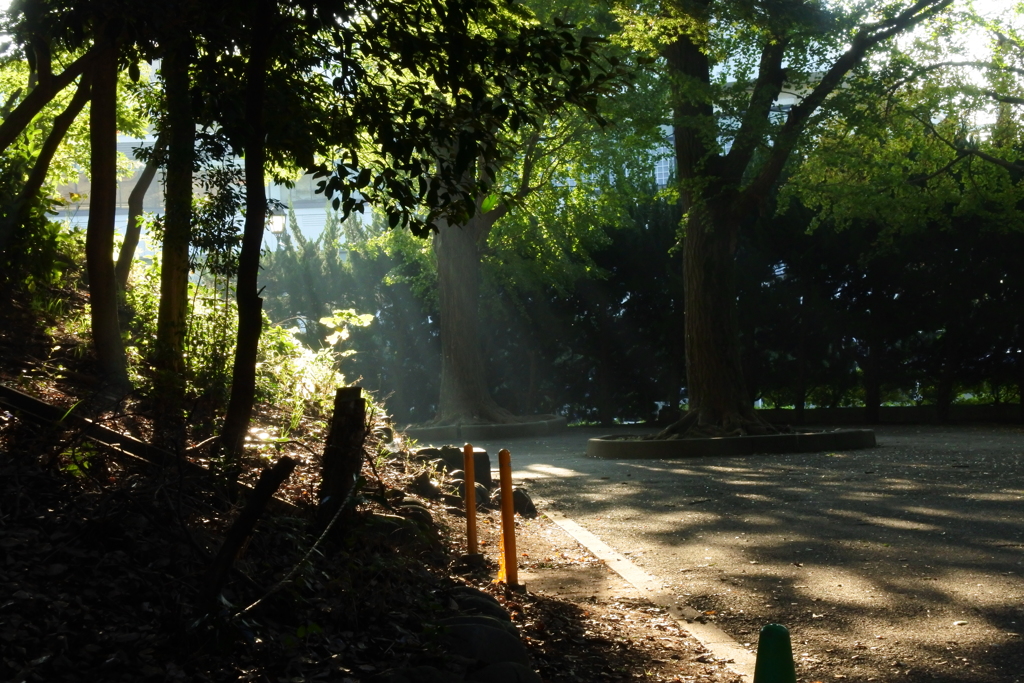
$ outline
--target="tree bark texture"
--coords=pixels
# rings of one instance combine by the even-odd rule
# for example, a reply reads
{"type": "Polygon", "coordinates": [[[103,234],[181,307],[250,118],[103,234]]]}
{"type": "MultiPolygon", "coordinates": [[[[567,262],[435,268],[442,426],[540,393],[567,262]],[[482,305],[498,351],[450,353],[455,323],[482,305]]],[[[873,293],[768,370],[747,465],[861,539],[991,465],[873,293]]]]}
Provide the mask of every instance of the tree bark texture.
{"type": "Polygon", "coordinates": [[[880,366],[881,342],[869,340],[867,352],[864,362],[863,373],[865,396],[865,423],[870,424],[880,424],[881,388],[881,375],[880,366]]]}
{"type": "Polygon", "coordinates": [[[361,387],[337,388],[331,424],[324,447],[317,522],[322,528],[328,525],[354,488],[356,479],[361,471],[364,452],[363,448],[366,436],[366,419],[365,402],[361,394],[361,387]]]}
{"type": "Polygon", "coordinates": [[[496,403],[488,391],[479,333],[479,303],[481,246],[494,222],[487,214],[477,214],[464,225],[442,226],[435,236],[433,245],[437,260],[442,360],[440,402],[434,424],[453,424],[483,422],[513,422],[516,417],[496,403]]]}
{"type": "Polygon", "coordinates": [[[246,212],[236,285],[238,312],[238,330],[230,396],[220,443],[230,461],[237,461],[242,449],[255,398],[258,345],[262,329],[262,301],[258,289],[259,260],[266,219],[265,164],[265,133],[264,110],[269,33],[270,9],[266,3],[258,2],[252,5],[253,29],[249,60],[246,68],[245,113],[247,132],[245,145],[244,168],[246,187],[246,212]]]}
{"type": "Polygon", "coordinates": [[[119,328],[116,285],[113,259],[115,207],[116,203],[116,114],[117,50],[112,44],[101,49],[93,62],[93,99],[90,114],[90,127],[92,192],[86,239],[86,256],[90,296],[92,331],[100,371],[106,381],[121,388],[129,387],[125,351],[119,328]]]}
{"type": "Polygon", "coordinates": [[[740,176],[711,151],[714,143],[701,124],[714,114],[710,103],[693,99],[686,91],[696,84],[707,85],[710,81],[710,66],[706,54],[688,38],[683,37],[664,51],[673,77],[672,88],[677,175],[681,184],[681,208],[686,221],[683,245],[684,319],[686,368],[689,415],[684,418],[688,427],[759,431],[742,371],[736,296],[735,255],[743,214],[737,205],[740,176]]]}
{"type": "Polygon", "coordinates": [[[176,441],[182,436],[185,387],[184,341],[187,325],[189,258],[192,212],[192,178],[195,138],[195,127],[191,107],[189,68],[192,54],[191,38],[184,36],[169,45],[162,68],[166,94],[167,112],[168,159],[165,186],[166,215],[161,260],[160,293],[154,363],[156,371],[155,390],[160,399],[156,430],[158,438],[176,441]]]}
{"type": "Polygon", "coordinates": [[[687,221],[683,252],[684,261],[686,358],[689,410],[697,414],[696,423],[699,427],[716,426],[730,432],[757,421],[746,386],[742,370],[736,297],[735,254],[739,220],[706,204],[691,212],[687,221]]]}
{"type": "MultiPolygon", "coordinates": [[[[129,196],[128,205],[128,220],[124,239],[116,262],[115,273],[119,289],[123,291],[127,287],[134,258],[141,234],[141,226],[140,222],[143,214],[143,205],[144,199],[155,177],[160,164],[160,157],[163,150],[165,137],[161,136],[157,140],[152,151],[152,155],[141,173],[135,186],[129,196]]],[[[191,184],[191,171],[189,180],[191,184]]]]}
{"type": "Polygon", "coordinates": [[[75,94],[65,110],[54,119],[51,129],[35,161],[25,184],[15,202],[10,214],[0,225],[0,254],[5,251],[10,240],[17,229],[28,217],[27,209],[44,184],[52,159],[72,124],[81,112],[91,95],[91,72],[86,72],[82,77],[75,94]]]}

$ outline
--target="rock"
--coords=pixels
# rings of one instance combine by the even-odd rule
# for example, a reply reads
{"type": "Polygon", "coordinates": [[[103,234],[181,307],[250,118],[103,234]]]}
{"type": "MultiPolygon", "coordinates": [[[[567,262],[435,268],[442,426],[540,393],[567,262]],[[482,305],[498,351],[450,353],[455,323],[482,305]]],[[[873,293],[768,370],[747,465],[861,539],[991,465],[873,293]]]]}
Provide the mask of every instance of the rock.
{"type": "Polygon", "coordinates": [[[455,624],[447,626],[442,638],[448,645],[452,653],[464,657],[486,664],[492,664],[500,662],[512,662],[528,665],[529,659],[526,648],[519,639],[504,630],[476,624],[455,624]]]}
{"type": "Polygon", "coordinates": [[[461,482],[465,480],[465,472],[461,469],[455,469],[447,472],[447,480],[453,484],[457,482],[461,482]]]}
{"type": "Polygon", "coordinates": [[[442,493],[439,487],[431,480],[428,472],[421,472],[410,484],[406,489],[411,492],[429,499],[435,499],[440,497],[442,493]]]}
{"type": "MultiPolygon", "coordinates": [[[[482,553],[473,553],[460,556],[452,567],[452,571],[459,573],[471,573],[487,569],[487,561],[482,553]]],[[[456,602],[456,607],[459,605],[456,602]]]]}
{"type": "Polygon", "coordinates": [[[501,603],[492,595],[475,587],[467,585],[459,584],[448,589],[448,593],[457,601],[462,596],[486,600],[501,608],[501,603]]]}
{"type": "MultiPolygon", "coordinates": [[[[537,516],[538,512],[531,498],[525,489],[518,487],[513,487],[513,500],[514,512],[526,518],[533,518],[537,516]]],[[[501,494],[500,489],[495,491],[491,498],[490,504],[492,508],[500,509],[501,503],[501,494]]]]}
{"type": "Polygon", "coordinates": [[[401,515],[429,526],[433,524],[433,519],[431,514],[428,509],[419,503],[411,502],[406,502],[396,506],[397,512],[401,515]]]}
{"type": "MultiPolygon", "coordinates": [[[[489,489],[494,486],[491,474],[491,467],[488,453],[480,448],[474,448],[474,478],[477,483],[481,483],[489,489]]],[[[464,456],[461,448],[450,446],[443,446],[440,450],[440,456],[449,472],[464,469],[464,456]]]]}
{"type": "Polygon", "coordinates": [[[509,621],[482,614],[461,614],[461,615],[450,617],[440,620],[440,625],[473,624],[487,626],[503,630],[519,638],[519,633],[515,625],[509,621]]]}
{"type": "Polygon", "coordinates": [[[513,487],[513,499],[515,512],[527,518],[537,518],[538,512],[531,498],[525,489],[518,487],[513,487]]]}
{"type": "Polygon", "coordinates": [[[418,666],[414,667],[406,667],[386,671],[373,678],[373,683],[452,683],[452,676],[430,666],[418,666]]]}
{"type": "MultiPolygon", "coordinates": [[[[490,493],[485,486],[478,482],[473,486],[476,494],[476,504],[477,508],[485,507],[490,507],[490,493]]],[[[458,488],[457,493],[461,503],[464,507],[465,489],[465,482],[459,481],[457,484],[458,488]]]]}
{"type": "Polygon", "coordinates": [[[468,675],[466,679],[467,683],[542,683],[542,679],[537,672],[525,665],[514,662],[500,662],[486,666],[468,675]]]}
{"type": "Polygon", "coordinates": [[[413,454],[413,458],[419,461],[425,461],[441,457],[441,450],[433,447],[427,447],[416,450],[413,454]]]}
{"type": "Polygon", "coordinates": [[[364,518],[367,525],[386,539],[389,544],[398,547],[420,546],[425,547],[430,546],[427,538],[415,522],[399,515],[381,514],[373,513],[364,518]]]}
{"type": "Polygon", "coordinates": [[[490,596],[474,589],[468,589],[476,594],[467,591],[450,593],[461,611],[476,614],[480,614],[510,622],[512,618],[505,608],[490,596]]]}

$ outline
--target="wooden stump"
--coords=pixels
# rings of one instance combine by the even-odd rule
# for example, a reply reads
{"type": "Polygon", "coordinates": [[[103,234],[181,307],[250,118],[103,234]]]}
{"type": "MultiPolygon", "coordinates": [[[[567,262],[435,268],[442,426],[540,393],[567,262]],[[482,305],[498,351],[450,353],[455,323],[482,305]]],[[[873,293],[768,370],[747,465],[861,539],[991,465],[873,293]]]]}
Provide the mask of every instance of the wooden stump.
{"type": "Polygon", "coordinates": [[[361,394],[361,387],[343,387],[337,390],[332,418],[323,453],[322,478],[319,493],[319,506],[317,512],[317,523],[322,528],[328,524],[351,493],[361,469],[366,431],[366,413],[365,402],[361,394]]]}

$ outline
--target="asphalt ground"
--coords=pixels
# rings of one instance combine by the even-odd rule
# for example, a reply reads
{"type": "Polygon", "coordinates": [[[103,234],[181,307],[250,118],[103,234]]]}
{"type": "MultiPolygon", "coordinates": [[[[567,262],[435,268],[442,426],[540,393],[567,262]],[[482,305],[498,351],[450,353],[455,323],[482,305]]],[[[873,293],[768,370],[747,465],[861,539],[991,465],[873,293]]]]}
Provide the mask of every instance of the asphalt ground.
{"type": "Polygon", "coordinates": [[[884,426],[877,429],[878,448],[857,451],[662,460],[609,460],[586,457],[586,439],[608,433],[607,429],[571,429],[553,437],[474,443],[487,449],[495,465],[499,448],[511,450],[515,478],[525,484],[541,509],[564,514],[661,581],[662,590],[700,612],[741,643],[755,647],[759,628],[768,623],[781,623],[790,628],[800,681],[936,681],[1020,683],[1024,680],[1024,450],[1024,429],[1004,426],[884,426]]]}

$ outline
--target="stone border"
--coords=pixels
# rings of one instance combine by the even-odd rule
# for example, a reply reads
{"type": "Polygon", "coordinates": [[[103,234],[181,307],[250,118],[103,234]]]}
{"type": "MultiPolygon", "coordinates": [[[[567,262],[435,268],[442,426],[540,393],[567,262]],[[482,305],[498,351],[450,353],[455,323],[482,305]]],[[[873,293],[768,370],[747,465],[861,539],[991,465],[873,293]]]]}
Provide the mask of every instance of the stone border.
{"type": "Polygon", "coordinates": [[[566,429],[567,421],[564,416],[539,416],[545,419],[528,422],[501,424],[469,424],[439,427],[414,427],[403,430],[406,435],[421,442],[436,442],[455,443],[463,441],[479,441],[544,436],[558,433],[566,429]]]}
{"type": "Polygon", "coordinates": [[[833,450],[852,450],[876,447],[875,431],[868,429],[844,429],[834,431],[752,436],[659,440],[625,439],[621,436],[607,436],[589,439],[587,449],[587,456],[609,459],[664,459],[712,456],[740,456],[745,455],[814,452],[833,450]]]}

